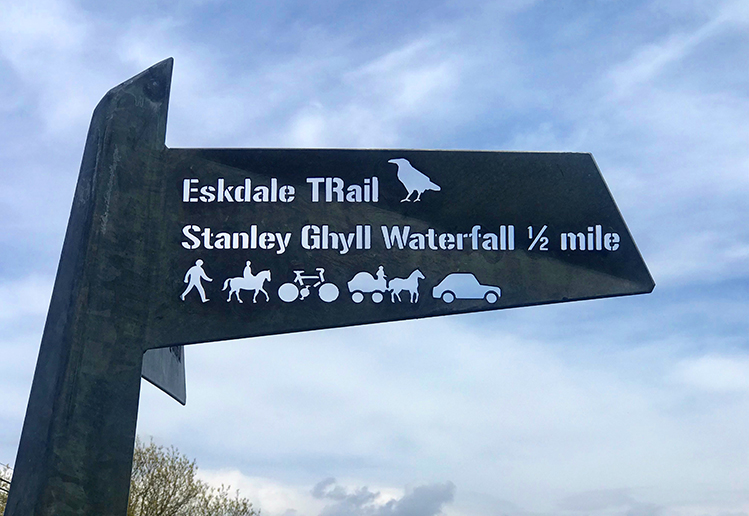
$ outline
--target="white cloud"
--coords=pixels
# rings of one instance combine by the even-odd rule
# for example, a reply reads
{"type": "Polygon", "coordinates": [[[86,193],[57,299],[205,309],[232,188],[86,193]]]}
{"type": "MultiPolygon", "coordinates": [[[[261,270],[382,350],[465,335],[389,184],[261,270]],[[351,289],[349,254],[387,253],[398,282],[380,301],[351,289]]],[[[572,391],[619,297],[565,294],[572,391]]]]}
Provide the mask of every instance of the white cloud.
{"type": "Polygon", "coordinates": [[[0,283],[0,321],[4,322],[30,315],[45,315],[48,308],[54,281],[50,278],[33,275],[22,279],[8,282],[0,283]]]}
{"type": "MultiPolygon", "coordinates": [[[[94,105],[110,87],[171,54],[176,59],[169,127],[170,146],[453,146],[593,151],[659,285],[652,297],[569,306],[368,327],[191,347],[187,353],[189,404],[183,408],[144,383],[139,429],[181,449],[215,469],[200,469],[204,478],[237,486],[269,515],[316,516],[335,501],[311,496],[313,484],[333,474],[348,495],[365,486],[379,495],[371,510],[416,491],[413,486],[442,485],[449,478],[459,487],[444,513],[467,516],[568,511],[607,515],[656,513],[702,516],[747,512],[747,362],[738,350],[746,348],[746,295],[717,296],[719,284],[746,285],[749,108],[744,79],[726,80],[733,63],[709,46],[728,36],[744,39],[749,7],[744,0],[709,4],[656,2],[664,18],[646,32],[631,24],[654,6],[617,4],[623,15],[599,34],[583,15],[603,4],[586,5],[580,19],[560,17],[553,26],[535,27],[530,1],[451,4],[456,15],[442,26],[423,24],[408,37],[365,41],[355,24],[312,24],[286,3],[289,19],[257,22],[268,34],[283,37],[288,46],[229,45],[193,11],[152,17],[129,14],[112,20],[73,0],[10,1],[0,17],[0,66],[17,89],[0,110],[19,118],[3,122],[14,139],[4,139],[2,171],[3,234],[10,243],[2,257],[22,273],[0,285],[0,321],[8,336],[2,344],[5,402],[0,461],[12,459],[53,279],[32,270],[32,247],[57,257],[85,132],[94,105]],[[46,159],[26,149],[40,143],[67,156],[46,159]],[[698,56],[720,64],[704,70],[698,56]],[[692,28],[674,13],[699,22],[692,28]],[[35,329],[15,334],[18,325],[35,329]]],[[[213,23],[225,29],[220,13],[210,11],[213,23]]]]}
{"type": "MultiPolygon", "coordinates": [[[[175,34],[179,31],[181,24],[173,18],[165,17],[166,18],[142,19],[135,19],[126,24],[118,35],[115,46],[118,57],[125,63],[132,63],[135,69],[145,69],[173,55],[175,34]]],[[[199,53],[200,50],[196,48],[194,52],[199,53]]]]}
{"type": "Polygon", "coordinates": [[[216,487],[223,485],[238,489],[241,495],[253,501],[253,504],[268,516],[434,516],[441,514],[454,499],[455,487],[451,482],[412,486],[406,488],[380,487],[372,488],[359,484],[354,480],[340,482],[332,478],[322,480],[313,485],[299,485],[285,484],[265,478],[248,477],[236,470],[209,470],[199,469],[198,477],[216,487]]]}
{"type": "Polygon", "coordinates": [[[377,110],[355,103],[333,108],[329,110],[324,108],[321,103],[316,102],[300,110],[291,121],[287,139],[289,146],[305,148],[320,147],[390,147],[398,141],[398,131],[397,122],[392,120],[388,122],[378,115],[377,110]]]}
{"type": "Polygon", "coordinates": [[[446,50],[445,37],[432,40],[423,39],[391,51],[368,62],[363,63],[350,72],[341,67],[335,69],[341,78],[333,84],[329,95],[302,106],[292,120],[289,132],[289,144],[304,147],[365,147],[372,148],[397,146],[404,133],[403,124],[414,118],[425,120],[444,118],[450,110],[444,106],[454,104],[452,98],[458,86],[460,67],[446,50]]]}
{"type": "Polygon", "coordinates": [[[726,393],[749,394],[749,358],[743,355],[733,356],[723,356],[714,354],[682,360],[677,364],[673,373],[673,379],[688,386],[702,391],[718,393],[726,393]]]}
{"type": "MultiPolygon", "coordinates": [[[[707,283],[723,277],[742,277],[745,273],[746,265],[749,261],[749,244],[738,240],[735,232],[718,228],[695,229],[692,233],[680,232],[681,237],[677,239],[662,241],[658,249],[648,257],[649,267],[658,284],[663,286],[678,285],[697,280],[707,283]]],[[[654,232],[660,228],[653,228],[654,232]]]]}
{"type": "Polygon", "coordinates": [[[85,45],[88,29],[84,18],[65,0],[34,0],[26,2],[9,2],[4,5],[3,16],[0,20],[0,41],[2,41],[2,51],[5,56],[19,65],[30,66],[32,61],[41,58],[44,54],[56,53],[60,55],[68,53],[79,53],[85,45]]]}
{"type": "Polygon", "coordinates": [[[640,93],[640,88],[649,86],[666,67],[683,60],[697,47],[725,30],[739,29],[749,24],[749,10],[745,2],[735,0],[716,4],[717,8],[710,18],[696,30],[688,32],[679,32],[671,34],[663,40],[641,47],[626,61],[613,68],[609,73],[609,78],[613,87],[613,102],[618,97],[628,96],[640,93]]]}
{"type": "MultiPolygon", "coordinates": [[[[586,338],[581,348],[554,347],[505,335],[482,336],[471,328],[470,318],[406,323],[222,344],[210,344],[187,350],[189,403],[184,412],[149,394],[143,398],[140,424],[166,440],[179,439],[179,429],[190,424],[190,441],[213,442],[211,455],[244,453],[242,472],[302,470],[292,477],[297,485],[340,472],[370,479],[357,485],[410,484],[422,477],[427,484],[447,480],[536,511],[546,510],[563,497],[588,489],[617,489],[644,486],[656,492],[686,489],[696,497],[706,497],[715,486],[738,481],[746,476],[734,451],[745,427],[749,398],[743,390],[738,397],[717,401],[699,389],[683,390],[683,369],[690,381],[720,370],[740,379],[745,365],[720,368],[712,363],[697,368],[671,365],[685,343],[653,343],[630,349],[591,343],[606,337],[602,328],[586,338]],[[735,411],[733,426],[724,427],[723,404],[735,411]],[[211,428],[197,428],[187,422],[196,417],[213,422],[211,428]],[[705,484],[704,471],[710,471],[710,485],[705,484]],[[708,453],[700,442],[713,442],[708,453]],[[283,383],[273,380],[283,370],[283,383]]],[[[672,500],[633,494],[638,502],[661,505],[672,500]]],[[[463,511],[459,490],[453,510],[463,511]]]]}
{"type": "Polygon", "coordinates": [[[0,52],[34,96],[35,116],[42,120],[46,131],[61,136],[68,131],[72,123],[85,126],[92,110],[91,99],[106,92],[106,72],[111,71],[112,65],[102,68],[98,46],[94,44],[97,29],[84,12],[71,3],[63,0],[35,0],[28,2],[11,2],[3,7],[3,15],[0,19],[0,52]]]}
{"type": "Polygon", "coordinates": [[[321,511],[320,516],[436,516],[443,513],[443,506],[452,502],[454,497],[455,487],[451,482],[418,486],[407,490],[401,498],[392,498],[383,502],[381,493],[371,491],[366,486],[357,489],[349,490],[337,484],[335,479],[330,478],[317,483],[313,488],[312,493],[315,498],[332,501],[321,511]]]}
{"type": "Polygon", "coordinates": [[[387,103],[389,110],[397,113],[401,116],[406,116],[415,112],[423,113],[448,100],[448,95],[457,85],[460,68],[448,51],[450,38],[443,35],[432,40],[422,39],[390,52],[361,67],[347,75],[347,80],[357,83],[358,97],[364,98],[374,96],[387,103]]]}
{"type": "Polygon", "coordinates": [[[2,395],[0,406],[0,463],[12,463],[15,457],[38,353],[44,319],[48,307],[52,283],[52,279],[39,276],[32,276],[0,284],[0,391],[2,395]]]}
{"type": "Polygon", "coordinates": [[[239,490],[240,495],[251,500],[255,507],[261,509],[262,513],[268,516],[283,516],[292,511],[300,516],[310,516],[318,514],[324,508],[324,503],[311,495],[309,486],[301,485],[285,484],[271,479],[258,477],[247,477],[237,470],[211,470],[199,468],[198,477],[216,487],[223,485],[239,490]]]}
{"type": "Polygon", "coordinates": [[[629,490],[625,489],[610,489],[604,490],[588,491],[574,494],[565,498],[559,502],[559,508],[563,510],[568,511],[599,514],[610,509],[628,509],[627,514],[635,515],[648,514],[647,510],[651,510],[653,514],[661,512],[661,509],[656,506],[647,504],[641,504],[635,501],[629,490]],[[647,509],[644,513],[642,509],[647,509]]]}

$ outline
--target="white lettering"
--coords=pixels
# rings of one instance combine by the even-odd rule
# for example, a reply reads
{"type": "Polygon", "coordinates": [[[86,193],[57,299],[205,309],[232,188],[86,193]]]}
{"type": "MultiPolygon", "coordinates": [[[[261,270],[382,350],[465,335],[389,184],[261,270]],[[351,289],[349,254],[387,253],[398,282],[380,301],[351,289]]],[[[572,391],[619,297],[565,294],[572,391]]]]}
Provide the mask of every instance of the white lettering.
{"type": "Polygon", "coordinates": [[[311,178],[307,178],[306,182],[312,185],[311,198],[311,202],[319,202],[319,194],[320,184],[324,183],[326,178],[313,177],[311,178]]]}
{"type": "Polygon", "coordinates": [[[197,183],[200,181],[197,179],[183,179],[183,202],[198,202],[198,199],[192,197],[192,193],[197,193],[198,189],[192,187],[192,183],[197,183]]]}
{"type": "Polygon", "coordinates": [[[346,185],[343,179],[338,177],[307,177],[306,182],[311,185],[311,202],[322,202],[321,185],[324,185],[325,190],[324,195],[324,202],[347,202],[351,203],[372,202],[379,202],[379,182],[377,177],[373,177],[364,179],[362,184],[352,184],[346,185]]]}
{"type": "Polygon", "coordinates": [[[619,234],[614,232],[604,233],[601,225],[593,225],[586,228],[588,232],[575,232],[573,231],[560,233],[560,249],[563,251],[600,251],[604,250],[609,251],[615,251],[619,249],[621,239],[619,234]]]}
{"type": "Polygon", "coordinates": [[[279,245],[279,249],[277,250],[277,254],[283,254],[288,247],[291,237],[291,233],[284,233],[286,234],[279,233],[275,233],[276,241],[279,245]]]}
{"type": "MultiPolygon", "coordinates": [[[[257,225],[251,225],[249,233],[244,231],[230,233],[225,231],[215,232],[209,227],[202,228],[196,225],[185,225],[182,229],[182,233],[189,240],[181,241],[182,248],[193,250],[198,248],[227,250],[228,249],[256,249],[271,250],[275,249],[277,254],[285,253],[291,242],[291,232],[272,232],[266,231],[258,233],[257,225]]],[[[305,246],[304,240],[301,245],[305,246]]]]}
{"type": "Polygon", "coordinates": [[[256,202],[261,203],[292,202],[295,197],[295,188],[291,185],[279,185],[278,178],[270,178],[268,185],[257,185],[253,188],[252,179],[244,178],[242,182],[236,185],[228,184],[225,178],[217,178],[215,184],[201,184],[199,179],[187,178],[182,181],[182,202],[200,202],[204,203],[221,202],[256,202]]]}
{"type": "Polygon", "coordinates": [[[295,190],[293,186],[287,185],[283,185],[279,190],[278,196],[280,201],[285,203],[293,201],[295,194],[295,190]]]}
{"type": "Polygon", "coordinates": [[[265,186],[256,186],[253,196],[253,201],[259,203],[265,203],[270,202],[270,192],[269,187],[265,186]]]}
{"type": "Polygon", "coordinates": [[[183,241],[181,244],[186,249],[197,249],[200,245],[200,239],[193,235],[191,231],[200,232],[200,227],[193,225],[185,225],[182,231],[185,237],[191,240],[188,242],[183,241]]]}
{"type": "Polygon", "coordinates": [[[267,232],[262,232],[259,236],[259,247],[262,249],[273,249],[275,246],[275,234],[267,232]]]}
{"type": "Polygon", "coordinates": [[[385,245],[388,250],[392,248],[394,244],[398,246],[399,249],[403,249],[408,240],[411,227],[405,225],[402,231],[399,226],[393,226],[388,230],[388,226],[381,226],[381,229],[385,245]]]}
{"type": "Polygon", "coordinates": [[[224,232],[219,232],[216,236],[214,243],[214,247],[217,249],[231,249],[231,234],[224,232]]]}
{"type": "Polygon", "coordinates": [[[320,231],[318,226],[312,225],[306,225],[302,228],[301,237],[301,243],[303,248],[309,250],[320,249],[320,231]]]}
{"type": "Polygon", "coordinates": [[[451,250],[455,248],[455,235],[444,233],[439,236],[439,243],[440,249],[445,250],[451,250]]]}
{"type": "Polygon", "coordinates": [[[198,199],[202,202],[213,202],[216,198],[214,192],[217,190],[212,186],[208,185],[200,188],[201,195],[198,199]]]}
{"type": "Polygon", "coordinates": [[[334,231],[327,225],[317,225],[309,224],[302,227],[300,240],[303,248],[307,250],[337,250],[341,255],[346,254],[353,249],[362,250],[367,249],[371,249],[371,226],[367,225],[357,225],[353,232],[346,233],[334,231]]]}
{"type": "Polygon", "coordinates": [[[620,238],[619,233],[606,233],[603,238],[604,242],[604,248],[609,251],[615,251],[619,249],[620,245],[619,246],[620,238]]]}
{"type": "Polygon", "coordinates": [[[480,231],[481,227],[480,225],[474,225],[472,228],[470,236],[472,243],[472,249],[474,250],[478,250],[479,245],[478,240],[481,235],[480,231]]]}

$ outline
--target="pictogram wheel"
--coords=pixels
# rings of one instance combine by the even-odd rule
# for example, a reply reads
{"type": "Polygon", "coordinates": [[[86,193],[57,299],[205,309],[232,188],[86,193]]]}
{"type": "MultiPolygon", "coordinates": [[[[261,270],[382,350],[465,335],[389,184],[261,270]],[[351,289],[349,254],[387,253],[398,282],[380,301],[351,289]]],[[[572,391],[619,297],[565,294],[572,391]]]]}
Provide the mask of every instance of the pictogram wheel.
{"type": "Polygon", "coordinates": [[[278,295],[281,300],[287,303],[293,302],[298,298],[299,294],[299,289],[292,283],[286,283],[280,286],[278,290],[278,295]]]}
{"type": "Polygon", "coordinates": [[[455,296],[453,292],[449,291],[447,291],[443,293],[441,297],[443,301],[447,303],[451,303],[455,300],[455,296]]]}
{"type": "Polygon", "coordinates": [[[339,291],[338,287],[334,284],[330,283],[325,283],[318,288],[318,294],[321,300],[327,303],[333,302],[337,299],[339,295],[339,291]]]}

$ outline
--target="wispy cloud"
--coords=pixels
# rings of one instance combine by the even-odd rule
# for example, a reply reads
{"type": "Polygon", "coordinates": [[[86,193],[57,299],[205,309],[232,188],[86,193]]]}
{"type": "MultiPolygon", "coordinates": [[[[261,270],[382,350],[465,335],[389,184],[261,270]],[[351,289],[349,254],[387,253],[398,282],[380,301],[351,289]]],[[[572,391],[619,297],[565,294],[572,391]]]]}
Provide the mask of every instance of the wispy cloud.
{"type": "Polygon", "coordinates": [[[445,513],[446,509],[451,506],[455,496],[456,486],[450,482],[419,485],[405,488],[382,487],[373,490],[366,486],[357,487],[355,483],[349,482],[342,483],[331,477],[322,480],[311,486],[283,484],[266,479],[246,477],[236,470],[206,470],[200,469],[199,474],[200,478],[214,485],[229,485],[240,490],[241,495],[255,501],[256,506],[269,516],[438,516],[445,513]]]}
{"type": "Polygon", "coordinates": [[[52,290],[52,279],[38,276],[31,276],[23,279],[0,283],[0,322],[5,322],[29,316],[38,316],[46,314],[52,290]]]}
{"type": "Polygon", "coordinates": [[[662,40],[640,47],[629,59],[613,68],[608,75],[612,85],[612,94],[616,97],[630,96],[639,93],[640,88],[645,88],[652,84],[666,68],[686,59],[698,46],[728,30],[744,31],[749,24],[749,8],[745,2],[734,0],[717,4],[711,17],[695,30],[670,34],[662,40]]]}
{"type": "Polygon", "coordinates": [[[455,486],[450,482],[445,483],[419,486],[409,490],[400,498],[388,500],[382,504],[377,502],[381,497],[380,493],[370,491],[366,486],[353,490],[349,490],[337,484],[335,478],[328,478],[315,485],[312,490],[312,495],[316,498],[334,502],[323,509],[319,516],[436,516],[442,513],[443,506],[453,501],[455,486]]]}
{"type": "Polygon", "coordinates": [[[714,354],[682,360],[677,364],[672,377],[676,380],[690,387],[709,392],[745,394],[749,393],[749,358],[744,355],[732,356],[723,356],[714,354]]]}
{"type": "Polygon", "coordinates": [[[628,489],[614,489],[612,490],[600,490],[584,492],[569,496],[559,502],[558,507],[563,510],[578,513],[588,514],[592,513],[597,514],[608,512],[613,509],[618,513],[622,513],[628,516],[656,516],[664,513],[664,508],[659,505],[637,502],[628,489]]]}
{"type": "MultiPolygon", "coordinates": [[[[247,442],[263,443],[262,450],[249,451],[242,468],[281,471],[289,467],[303,472],[304,477],[342,470],[359,477],[373,470],[397,470],[400,483],[409,483],[421,468],[448,479],[456,465],[468,462],[473,466],[460,476],[474,490],[486,491],[529,508],[554,503],[554,497],[596,486],[613,489],[644,485],[661,491],[688,488],[696,497],[707,496],[704,476],[689,465],[697,453],[704,468],[711,470],[712,487],[743,475],[735,447],[740,444],[749,394],[729,381],[717,392],[698,383],[713,373],[738,379],[746,365],[727,354],[715,354],[707,364],[678,358],[691,346],[678,341],[639,343],[636,349],[592,343],[607,340],[601,327],[578,346],[550,347],[541,343],[494,334],[492,338],[479,338],[469,323],[458,325],[432,320],[428,326],[410,323],[310,334],[301,339],[292,336],[191,348],[187,363],[202,363],[201,369],[190,374],[191,400],[185,411],[158,401],[160,393],[144,392],[143,406],[159,405],[158,417],[148,412],[141,415],[141,424],[162,436],[174,436],[195,413],[213,422],[211,429],[192,427],[188,441],[216,442],[209,455],[224,456],[247,442]],[[271,381],[279,367],[285,371],[283,386],[271,381]],[[214,402],[228,392],[242,392],[219,406],[214,402]],[[724,427],[724,416],[729,407],[734,423],[724,427]],[[704,440],[712,442],[710,453],[702,453],[704,440]],[[302,427],[306,438],[301,444],[296,435],[302,427]],[[233,378],[246,377],[241,387],[233,378]]],[[[665,497],[636,497],[644,503],[664,504],[665,497]]],[[[562,329],[550,318],[545,323],[562,329]]],[[[456,511],[462,503],[456,493],[456,511]]]]}
{"type": "Polygon", "coordinates": [[[12,461],[91,110],[108,89],[165,57],[176,57],[168,135],[170,146],[276,146],[405,147],[592,151],[659,285],[650,296],[189,347],[187,354],[189,405],[181,408],[144,383],[139,429],[196,457],[206,478],[228,481],[259,502],[268,515],[374,514],[482,516],[496,514],[748,514],[746,435],[749,395],[746,382],[749,185],[749,78],[746,74],[748,6],[744,0],[703,3],[666,1],[555,4],[526,0],[489,2],[325,3],[194,1],[167,8],[147,2],[86,4],[72,0],[10,0],[0,17],[0,88],[6,100],[0,108],[0,221],[0,306],[2,391],[0,461],[12,461]],[[339,481],[311,487],[333,474],[339,481]]]}

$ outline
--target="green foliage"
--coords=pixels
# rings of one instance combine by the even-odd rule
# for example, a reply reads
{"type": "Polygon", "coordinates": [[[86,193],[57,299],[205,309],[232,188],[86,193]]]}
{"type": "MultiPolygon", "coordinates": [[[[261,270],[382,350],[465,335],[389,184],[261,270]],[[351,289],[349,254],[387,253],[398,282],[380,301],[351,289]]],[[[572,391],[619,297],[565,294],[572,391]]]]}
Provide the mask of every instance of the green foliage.
{"type": "Polygon", "coordinates": [[[240,497],[238,490],[234,497],[230,497],[230,487],[213,488],[196,478],[197,468],[195,461],[191,461],[181,454],[173,447],[165,448],[151,442],[146,445],[137,438],[134,454],[128,511],[128,516],[256,516],[260,514],[247,499],[240,497]]]}

